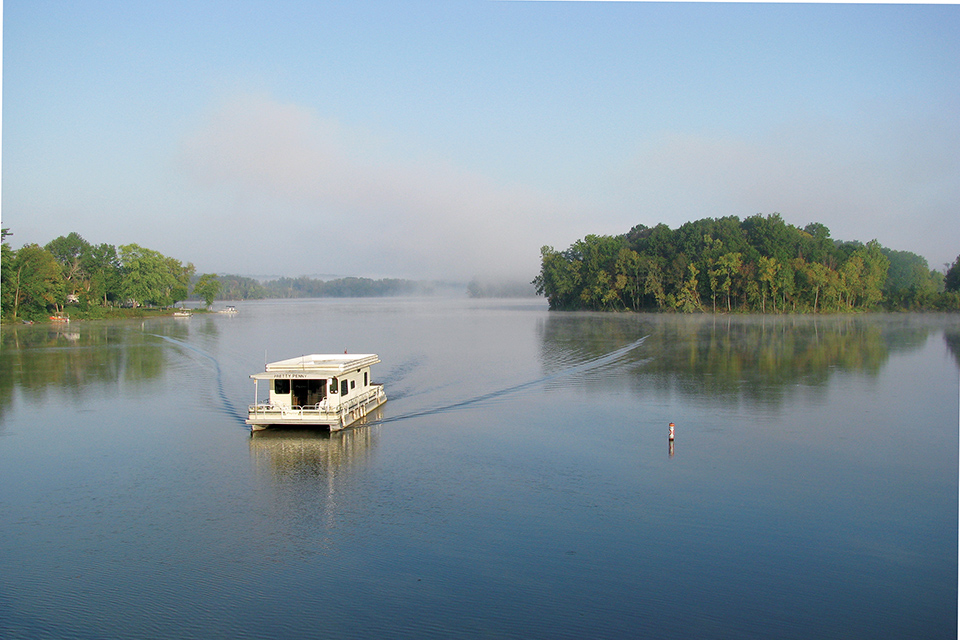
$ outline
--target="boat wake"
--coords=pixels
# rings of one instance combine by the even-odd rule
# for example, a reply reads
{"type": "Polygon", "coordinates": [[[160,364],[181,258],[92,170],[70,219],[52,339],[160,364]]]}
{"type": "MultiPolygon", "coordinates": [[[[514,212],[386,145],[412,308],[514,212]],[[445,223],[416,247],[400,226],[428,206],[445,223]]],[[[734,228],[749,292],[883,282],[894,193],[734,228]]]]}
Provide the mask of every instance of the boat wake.
{"type": "Polygon", "coordinates": [[[207,360],[213,365],[215,376],[216,391],[220,402],[217,408],[220,413],[222,413],[235,420],[240,424],[245,426],[246,414],[241,412],[229,399],[224,388],[222,374],[220,364],[216,358],[202,350],[184,341],[168,336],[157,334],[145,334],[163,340],[201,356],[207,360]]]}
{"type": "Polygon", "coordinates": [[[409,374],[421,366],[423,362],[423,357],[412,357],[402,362],[391,369],[383,376],[379,380],[388,392],[388,397],[392,400],[399,400],[411,394],[398,391],[400,383],[404,382],[409,374]]]}
{"type": "MultiPolygon", "coordinates": [[[[643,344],[648,336],[643,336],[637,340],[606,354],[563,368],[541,377],[446,404],[394,416],[389,416],[370,423],[371,425],[393,423],[415,418],[446,413],[469,408],[498,400],[504,396],[551,383],[560,379],[574,377],[611,368],[620,366],[628,354],[643,344]]],[[[182,340],[159,334],[147,334],[187,351],[200,356],[212,365],[215,378],[216,395],[219,401],[218,411],[245,427],[245,415],[229,398],[225,390],[219,361],[213,356],[199,348],[182,340]]],[[[404,380],[410,372],[418,368],[422,363],[415,358],[399,364],[382,379],[389,398],[395,401],[417,393],[391,395],[390,387],[404,380]]]]}
{"type": "Polygon", "coordinates": [[[643,336],[637,340],[611,352],[577,364],[562,369],[545,376],[455,402],[440,406],[395,416],[391,416],[378,420],[375,424],[383,424],[454,411],[475,406],[498,399],[506,395],[511,394],[534,387],[545,385],[560,378],[582,375],[586,373],[617,366],[632,351],[642,345],[648,336],[643,336]]]}

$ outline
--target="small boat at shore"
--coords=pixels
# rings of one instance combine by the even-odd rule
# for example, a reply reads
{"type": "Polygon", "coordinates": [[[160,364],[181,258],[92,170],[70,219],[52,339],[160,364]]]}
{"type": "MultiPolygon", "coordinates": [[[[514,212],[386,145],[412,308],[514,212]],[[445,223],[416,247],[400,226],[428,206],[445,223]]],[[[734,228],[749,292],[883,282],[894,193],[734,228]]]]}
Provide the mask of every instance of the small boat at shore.
{"type": "Polygon", "coordinates": [[[328,427],[332,433],[364,421],[367,415],[387,400],[382,384],[372,383],[369,367],[381,361],[376,354],[311,354],[267,364],[264,372],[251,375],[255,388],[255,402],[249,406],[246,423],[255,431],[271,426],[313,426],[328,427]],[[269,399],[263,403],[259,398],[259,384],[262,380],[269,386],[269,399]]]}
{"type": "Polygon", "coordinates": [[[231,305],[227,305],[224,309],[219,310],[218,313],[223,314],[237,314],[238,312],[235,306],[231,305]]]}
{"type": "Polygon", "coordinates": [[[172,314],[175,317],[187,318],[192,317],[192,312],[184,308],[180,308],[172,314]]]}

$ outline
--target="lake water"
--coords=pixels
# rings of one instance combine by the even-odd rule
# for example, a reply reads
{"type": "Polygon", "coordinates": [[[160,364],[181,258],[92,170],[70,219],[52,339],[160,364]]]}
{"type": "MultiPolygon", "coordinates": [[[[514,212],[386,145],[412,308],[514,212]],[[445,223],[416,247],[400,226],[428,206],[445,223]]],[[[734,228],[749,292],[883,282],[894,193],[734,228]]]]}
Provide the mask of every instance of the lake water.
{"type": "Polygon", "coordinates": [[[949,638],[957,635],[960,316],[750,317],[549,313],[543,300],[394,299],[238,302],[239,315],[3,328],[0,355],[0,638],[39,638],[949,638]],[[343,350],[381,355],[373,374],[390,397],[375,424],[330,435],[308,431],[250,433],[242,421],[264,361],[343,350]],[[676,424],[676,441],[668,443],[668,423],[676,424]]]}

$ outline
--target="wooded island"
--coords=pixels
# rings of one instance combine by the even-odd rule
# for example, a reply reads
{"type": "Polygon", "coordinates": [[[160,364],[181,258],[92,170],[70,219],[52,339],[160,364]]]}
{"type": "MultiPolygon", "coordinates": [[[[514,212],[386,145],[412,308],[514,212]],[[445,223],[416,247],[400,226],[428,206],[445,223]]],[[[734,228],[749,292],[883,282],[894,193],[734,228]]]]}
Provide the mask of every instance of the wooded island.
{"type": "Polygon", "coordinates": [[[545,296],[553,310],[622,310],[643,311],[784,313],[789,312],[844,312],[874,310],[960,310],[960,256],[945,273],[930,269],[925,259],[910,252],[887,249],[876,242],[839,241],[831,239],[828,227],[814,222],[801,229],[785,223],[777,213],[766,216],[758,214],[742,220],[735,216],[689,222],[672,231],[665,223],[651,228],[641,224],[620,236],[589,235],[562,252],[545,245],[541,250],[541,272],[533,281],[538,293],[545,296]]]}

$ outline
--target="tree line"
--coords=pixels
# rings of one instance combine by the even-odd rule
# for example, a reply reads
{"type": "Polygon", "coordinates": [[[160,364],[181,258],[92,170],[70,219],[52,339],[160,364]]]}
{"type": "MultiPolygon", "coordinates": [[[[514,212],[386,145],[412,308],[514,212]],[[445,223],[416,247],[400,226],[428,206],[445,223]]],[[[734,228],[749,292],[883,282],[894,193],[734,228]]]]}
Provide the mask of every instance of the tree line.
{"type": "Polygon", "coordinates": [[[349,277],[325,280],[302,276],[294,278],[284,277],[263,281],[247,277],[231,275],[219,276],[222,287],[219,297],[226,299],[304,298],[313,297],[376,297],[414,294],[427,292],[423,284],[415,281],[399,279],[373,279],[358,277],[349,277]]]}
{"type": "Polygon", "coordinates": [[[795,312],[844,312],[882,309],[893,310],[960,310],[960,256],[945,274],[930,269],[925,259],[913,253],[887,249],[874,240],[867,243],[832,240],[827,226],[814,222],[801,229],[784,222],[778,213],[765,216],[758,214],[742,220],[736,216],[687,222],[674,230],[662,223],[652,228],[640,224],[620,236],[588,235],[561,252],[545,245],[541,250],[541,270],[533,281],[537,293],[546,297],[552,310],[611,310],[704,312],[749,312],[772,313],[795,312]]]}
{"type": "Polygon", "coordinates": [[[75,232],[56,238],[44,246],[28,244],[17,250],[12,250],[6,239],[11,235],[8,229],[3,229],[0,247],[0,316],[10,320],[33,320],[51,313],[62,312],[69,304],[85,311],[94,308],[127,306],[136,307],[169,307],[187,298],[196,267],[136,244],[119,245],[91,244],[75,232]]]}
{"type": "Polygon", "coordinates": [[[36,320],[67,310],[74,311],[85,317],[103,317],[105,310],[121,307],[169,308],[192,297],[204,301],[208,309],[215,300],[309,297],[354,297],[398,295],[425,292],[424,285],[414,281],[394,279],[343,278],[325,281],[306,277],[286,278],[264,282],[241,276],[206,273],[198,275],[193,264],[180,261],[136,244],[119,245],[92,244],[75,232],[56,238],[45,245],[27,244],[17,250],[12,249],[7,240],[12,234],[4,227],[0,244],[0,316],[5,320],[36,320]]]}

